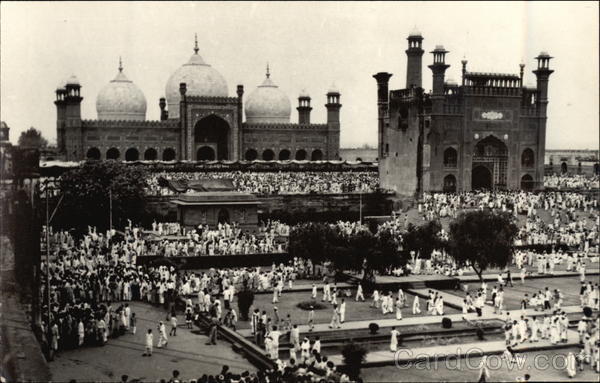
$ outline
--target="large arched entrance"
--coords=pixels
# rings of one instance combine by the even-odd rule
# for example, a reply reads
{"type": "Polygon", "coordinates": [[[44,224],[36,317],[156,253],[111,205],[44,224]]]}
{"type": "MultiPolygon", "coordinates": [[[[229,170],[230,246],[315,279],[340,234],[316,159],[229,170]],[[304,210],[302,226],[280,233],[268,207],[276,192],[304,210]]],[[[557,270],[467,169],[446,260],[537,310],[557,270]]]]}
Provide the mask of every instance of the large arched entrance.
{"type": "Polygon", "coordinates": [[[488,190],[492,188],[492,174],[486,166],[481,165],[473,168],[472,173],[472,190],[479,190],[484,189],[488,190]]]}
{"type": "Polygon", "coordinates": [[[194,130],[194,139],[199,153],[203,146],[209,146],[216,147],[216,153],[213,152],[213,159],[224,160],[229,159],[229,137],[230,131],[228,123],[221,118],[215,115],[211,115],[202,119],[196,123],[194,130]]]}
{"type": "Polygon", "coordinates": [[[561,165],[561,172],[562,174],[566,174],[568,171],[568,166],[566,162],[562,162],[561,165]]]}
{"type": "Polygon", "coordinates": [[[196,159],[199,161],[211,161],[215,160],[215,154],[214,149],[209,146],[203,146],[198,149],[196,159]]]}
{"type": "Polygon", "coordinates": [[[501,140],[491,135],[476,143],[472,163],[472,190],[481,189],[486,189],[495,190],[507,188],[507,178],[508,150],[506,145],[501,140]]]}

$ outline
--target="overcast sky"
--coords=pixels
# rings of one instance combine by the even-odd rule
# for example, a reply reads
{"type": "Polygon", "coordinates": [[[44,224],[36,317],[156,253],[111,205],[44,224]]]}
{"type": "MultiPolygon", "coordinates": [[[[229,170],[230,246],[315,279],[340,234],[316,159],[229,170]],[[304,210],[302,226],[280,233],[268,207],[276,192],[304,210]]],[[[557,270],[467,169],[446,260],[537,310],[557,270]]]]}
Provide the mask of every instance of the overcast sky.
{"type": "Polygon", "coordinates": [[[431,90],[430,51],[439,43],[449,50],[447,77],[460,81],[460,60],[465,56],[471,71],[518,73],[518,65],[522,60],[526,65],[525,83],[535,83],[535,56],[544,49],[556,58],[550,63],[555,72],[550,79],[547,137],[547,148],[597,149],[599,139],[598,2],[534,2],[480,3],[468,2],[336,3],[298,2],[294,3],[230,2],[218,3],[156,2],[142,3],[98,2],[82,3],[60,2],[28,3],[2,2],[0,20],[1,104],[0,118],[11,127],[11,142],[16,142],[21,131],[33,125],[54,143],[56,138],[55,88],[74,73],[82,83],[82,116],[87,119],[96,119],[95,98],[100,89],[117,74],[118,56],[122,56],[126,75],[142,89],[148,102],[147,120],[159,119],[158,98],[163,97],[167,78],[193,54],[194,33],[198,33],[200,52],[205,61],[218,70],[228,82],[229,96],[234,96],[236,84],[244,84],[247,94],[263,81],[266,63],[270,62],[272,78],[290,97],[292,104],[292,122],[297,122],[297,95],[305,88],[312,97],[312,122],[326,122],[325,94],[333,82],[341,93],[341,146],[350,147],[377,143],[376,83],[371,74],[381,71],[392,72],[391,89],[404,88],[405,79],[407,35],[416,26],[424,35],[423,86],[431,90]]]}

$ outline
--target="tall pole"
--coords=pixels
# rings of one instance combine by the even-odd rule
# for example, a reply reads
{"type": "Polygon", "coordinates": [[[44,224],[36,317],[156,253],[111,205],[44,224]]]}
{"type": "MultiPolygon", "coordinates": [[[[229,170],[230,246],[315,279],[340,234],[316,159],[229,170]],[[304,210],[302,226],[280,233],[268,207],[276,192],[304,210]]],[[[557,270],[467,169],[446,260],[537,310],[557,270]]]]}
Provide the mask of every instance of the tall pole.
{"type": "Polygon", "coordinates": [[[112,225],[113,221],[112,216],[112,191],[110,187],[109,190],[109,228],[112,233],[112,225]]]}
{"type": "Polygon", "coordinates": [[[362,226],[362,189],[360,189],[359,192],[359,215],[360,223],[362,226]]]}
{"type": "Polygon", "coordinates": [[[50,320],[51,316],[50,291],[50,273],[49,269],[50,257],[50,247],[49,224],[50,221],[49,216],[49,198],[48,183],[46,183],[45,191],[46,205],[46,282],[47,314],[47,334],[49,349],[51,348],[51,342],[50,335],[51,327],[50,320]]]}

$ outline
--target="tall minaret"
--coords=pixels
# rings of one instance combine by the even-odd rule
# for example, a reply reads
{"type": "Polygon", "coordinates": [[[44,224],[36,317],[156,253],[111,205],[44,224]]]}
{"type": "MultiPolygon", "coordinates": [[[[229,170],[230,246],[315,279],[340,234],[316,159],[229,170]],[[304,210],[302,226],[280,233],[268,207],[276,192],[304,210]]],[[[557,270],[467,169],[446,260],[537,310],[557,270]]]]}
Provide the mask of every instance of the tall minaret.
{"type": "Polygon", "coordinates": [[[538,146],[536,162],[537,171],[535,179],[537,185],[541,185],[538,189],[543,189],[544,163],[546,139],[547,116],[548,96],[548,89],[549,77],[554,71],[549,68],[549,64],[552,57],[546,52],[542,52],[536,57],[537,63],[538,61],[537,69],[533,71],[537,79],[537,93],[536,104],[538,116],[538,146]]]}
{"type": "Polygon", "coordinates": [[[537,69],[532,72],[536,75],[537,81],[537,89],[538,95],[537,99],[540,116],[546,117],[546,110],[548,102],[548,84],[550,76],[554,71],[549,68],[549,63],[552,58],[547,52],[542,52],[535,58],[538,62],[537,69]]]}
{"type": "Polygon", "coordinates": [[[422,57],[424,52],[422,48],[422,44],[423,38],[420,32],[415,27],[408,36],[408,48],[406,51],[407,57],[406,88],[415,87],[422,87],[422,57]]]}

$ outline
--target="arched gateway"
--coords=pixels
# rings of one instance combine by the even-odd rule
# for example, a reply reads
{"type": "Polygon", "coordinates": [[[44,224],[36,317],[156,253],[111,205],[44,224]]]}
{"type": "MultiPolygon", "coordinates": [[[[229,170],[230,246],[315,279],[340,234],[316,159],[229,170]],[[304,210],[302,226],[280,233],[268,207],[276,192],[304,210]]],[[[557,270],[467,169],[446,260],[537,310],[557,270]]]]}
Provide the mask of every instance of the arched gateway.
{"type": "Polygon", "coordinates": [[[472,175],[471,190],[479,189],[498,190],[507,189],[508,148],[503,142],[494,136],[490,135],[477,143],[475,147],[472,163],[472,175]]]}
{"type": "Polygon", "coordinates": [[[228,123],[221,118],[215,115],[211,115],[200,120],[196,124],[194,130],[194,139],[198,159],[209,160],[211,156],[205,148],[216,148],[216,153],[213,152],[212,159],[223,160],[229,159],[229,143],[230,129],[228,123]],[[201,153],[203,158],[199,158],[201,153]]]}

